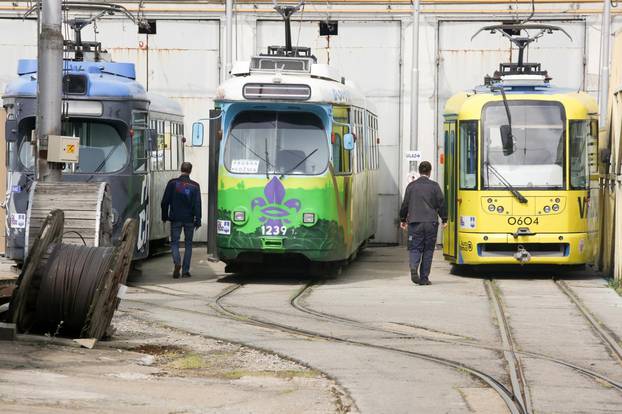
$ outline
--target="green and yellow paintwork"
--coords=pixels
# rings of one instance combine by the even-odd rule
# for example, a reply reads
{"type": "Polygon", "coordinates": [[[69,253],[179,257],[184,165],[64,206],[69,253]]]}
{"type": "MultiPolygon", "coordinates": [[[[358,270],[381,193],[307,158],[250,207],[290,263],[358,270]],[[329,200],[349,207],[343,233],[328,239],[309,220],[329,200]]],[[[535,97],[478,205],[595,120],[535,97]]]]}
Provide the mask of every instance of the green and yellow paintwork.
{"type": "MultiPolygon", "coordinates": [[[[362,244],[374,234],[376,226],[375,213],[373,219],[367,213],[376,209],[374,199],[375,185],[371,185],[375,171],[363,170],[357,173],[345,174],[336,174],[332,163],[333,149],[330,145],[331,161],[323,174],[314,176],[289,175],[282,177],[272,174],[268,177],[255,175],[246,177],[230,173],[221,165],[219,169],[218,190],[218,220],[231,220],[230,235],[218,234],[219,258],[227,263],[234,262],[241,253],[281,254],[286,253],[300,254],[312,261],[326,262],[346,260],[353,255],[362,244]],[[289,221],[285,235],[262,235],[262,208],[252,206],[255,199],[261,198],[266,199],[265,188],[271,181],[277,179],[286,192],[283,201],[276,206],[288,212],[283,218],[289,221]],[[303,213],[315,213],[316,223],[303,223],[303,213]],[[235,211],[245,211],[246,221],[234,222],[235,211]],[[288,208],[284,204],[288,200],[297,200],[301,208],[288,208]]],[[[334,106],[333,118],[340,122],[347,123],[347,107],[334,106]]],[[[334,124],[331,130],[341,136],[347,131],[347,126],[334,124]]]]}

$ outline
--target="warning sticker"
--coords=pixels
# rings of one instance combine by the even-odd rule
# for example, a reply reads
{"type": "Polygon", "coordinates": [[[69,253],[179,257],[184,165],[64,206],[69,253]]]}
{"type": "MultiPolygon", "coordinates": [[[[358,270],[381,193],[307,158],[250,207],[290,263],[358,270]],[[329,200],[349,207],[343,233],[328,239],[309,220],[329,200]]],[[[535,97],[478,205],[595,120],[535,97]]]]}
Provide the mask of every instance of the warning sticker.
{"type": "Polygon", "coordinates": [[[475,229],[476,227],[476,217],[474,216],[460,216],[460,228],[465,229],[475,229]]]}
{"type": "Polygon", "coordinates": [[[218,234],[229,235],[231,234],[231,221],[227,220],[217,220],[217,232],[218,234]]]}
{"type": "Polygon", "coordinates": [[[65,152],[69,154],[73,154],[76,152],[76,148],[75,144],[66,144],[65,147],[65,152]]]}
{"type": "Polygon", "coordinates": [[[26,227],[26,214],[14,213],[12,213],[10,219],[10,224],[11,228],[15,228],[17,229],[26,227]]]}

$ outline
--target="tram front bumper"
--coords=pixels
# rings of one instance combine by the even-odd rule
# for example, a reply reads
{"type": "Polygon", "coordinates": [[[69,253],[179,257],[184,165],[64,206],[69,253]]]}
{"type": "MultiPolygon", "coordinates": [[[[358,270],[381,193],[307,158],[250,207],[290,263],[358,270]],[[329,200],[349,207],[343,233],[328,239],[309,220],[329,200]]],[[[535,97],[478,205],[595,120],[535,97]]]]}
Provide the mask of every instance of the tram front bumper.
{"type": "Polygon", "coordinates": [[[510,234],[487,234],[460,232],[458,236],[456,264],[545,264],[576,265],[589,263],[591,249],[588,243],[588,233],[574,233],[540,234],[520,236],[515,237],[510,234]]]}

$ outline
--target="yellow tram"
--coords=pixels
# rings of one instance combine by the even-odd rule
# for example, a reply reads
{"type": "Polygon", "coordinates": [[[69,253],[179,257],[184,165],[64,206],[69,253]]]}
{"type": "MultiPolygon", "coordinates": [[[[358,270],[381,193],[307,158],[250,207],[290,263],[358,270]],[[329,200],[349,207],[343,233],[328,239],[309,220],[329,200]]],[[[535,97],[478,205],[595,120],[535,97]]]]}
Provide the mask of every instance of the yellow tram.
{"type": "Polygon", "coordinates": [[[583,92],[558,89],[550,85],[548,74],[536,63],[523,63],[521,49],[518,63],[500,64],[500,70],[482,86],[470,92],[456,94],[447,102],[444,113],[444,185],[448,214],[448,225],[443,234],[443,252],[446,259],[455,265],[505,264],[536,264],[581,265],[592,263],[598,246],[598,226],[596,213],[598,208],[598,141],[597,104],[594,98],[583,92]]]}

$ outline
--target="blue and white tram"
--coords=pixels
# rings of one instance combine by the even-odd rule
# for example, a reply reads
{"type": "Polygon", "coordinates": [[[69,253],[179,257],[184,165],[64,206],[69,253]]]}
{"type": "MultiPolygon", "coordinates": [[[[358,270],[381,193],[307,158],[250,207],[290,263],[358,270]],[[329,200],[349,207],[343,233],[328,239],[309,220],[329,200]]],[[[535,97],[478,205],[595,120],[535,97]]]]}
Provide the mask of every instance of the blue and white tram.
{"type": "MultiPolygon", "coordinates": [[[[113,214],[113,239],[119,237],[125,218],[139,219],[139,234],[134,259],[142,259],[149,255],[151,242],[165,242],[168,234],[159,212],[159,198],[166,181],[174,176],[184,157],[183,116],[180,105],[169,99],[149,94],[136,79],[134,63],[119,63],[104,61],[65,60],[63,76],[63,114],[62,135],[80,137],[80,157],[78,163],[65,165],[62,179],[67,182],[108,182],[112,191],[113,214]]],[[[25,59],[18,62],[18,78],[7,86],[2,100],[6,115],[7,186],[9,190],[6,201],[8,222],[6,238],[6,256],[19,261],[24,258],[25,228],[25,217],[28,207],[28,193],[35,176],[35,147],[32,139],[36,116],[37,60],[25,59]]]]}

